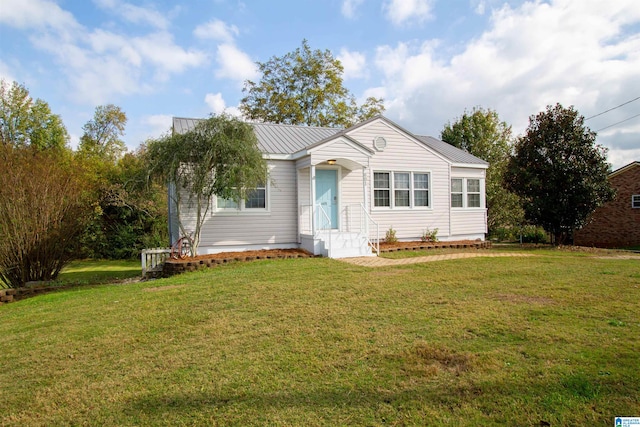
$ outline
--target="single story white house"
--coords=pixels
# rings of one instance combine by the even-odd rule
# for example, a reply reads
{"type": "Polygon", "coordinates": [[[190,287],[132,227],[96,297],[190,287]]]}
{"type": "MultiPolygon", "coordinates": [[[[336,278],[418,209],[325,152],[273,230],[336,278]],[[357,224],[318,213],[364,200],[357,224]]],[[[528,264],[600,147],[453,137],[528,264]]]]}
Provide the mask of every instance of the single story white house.
{"type": "MultiPolygon", "coordinates": [[[[484,240],[487,229],[487,214],[485,202],[485,173],[489,163],[433,137],[415,135],[383,116],[377,116],[347,129],[324,128],[263,123],[252,123],[261,150],[268,162],[269,176],[263,187],[253,191],[251,197],[238,203],[220,198],[213,200],[208,217],[202,227],[200,254],[256,249],[301,248],[313,253],[335,258],[376,254],[378,242],[391,227],[399,240],[419,240],[424,231],[438,229],[437,238],[443,241],[470,239],[484,240]]],[[[173,131],[180,134],[193,128],[199,119],[173,118],[173,131]]],[[[179,238],[175,205],[170,197],[169,210],[171,242],[179,238]]],[[[185,208],[182,221],[188,231],[193,221],[185,208]]]]}

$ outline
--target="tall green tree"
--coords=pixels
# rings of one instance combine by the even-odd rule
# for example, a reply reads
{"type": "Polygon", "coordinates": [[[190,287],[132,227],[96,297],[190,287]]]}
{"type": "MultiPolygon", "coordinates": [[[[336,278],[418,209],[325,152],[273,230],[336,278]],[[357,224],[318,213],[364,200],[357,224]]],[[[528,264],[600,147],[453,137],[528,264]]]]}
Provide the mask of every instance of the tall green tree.
{"type": "Polygon", "coordinates": [[[122,156],[126,149],[125,143],[121,138],[124,134],[127,119],[126,115],[119,107],[112,104],[96,107],[93,119],[87,122],[83,127],[84,132],[81,138],[78,150],[80,154],[86,157],[93,157],[112,163],[116,163],[122,156]]]}
{"type": "Polygon", "coordinates": [[[40,99],[33,100],[26,88],[14,81],[10,84],[4,80],[0,80],[0,142],[17,147],[31,146],[40,149],[61,149],[66,148],[69,138],[67,131],[60,117],[52,113],[48,104],[40,99]]]}
{"type": "Polygon", "coordinates": [[[565,108],[559,104],[547,106],[546,111],[530,117],[529,124],[525,135],[517,140],[514,155],[510,158],[505,176],[505,181],[508,188],[523,198],[526,218],[553,235],[555,244],[563,244],[569,241],[573,230],[581,228],[586,222],[589,214],[602,204],[612,199],[615,194],[608,181],[610,169],[606,156],[607,149],[596,143],[596,133],[584,126],[584,118],[573,107],[565,108]]]}
{"type": "Polygon", "coordinates": [[[257,82],[249,80],[245,82],[243,91],[246,95],[241,101],[240,109],[246,118],[256,121],[300,125],[331,127],[347,127],[384,111],[383,99],[369,97],[362,105],[358,106],[355,98],[344,86],[342,77],[344,69],[339,60],[335,58],[329,50],[311,50],[307,40],[303,40],[301,47],[280,57],[274,55],[266,62],[256,62],[263,77],[257,82]]]}
{"type": "Polygon", "coordinates": [[[198,123],[193,130],[180,134],[173,134],[148,142],[147,156],[150,174],[170,183],[173,187],[170,203],[176,208],[181,235],[192,235],[193,240],[192,255],[197,255],[202,227],[210,206],[212,198],[217,196],[238,201],[246,196],[249,191],[264,183],[267,178],[267,166],[258,147],[257,138],[250,124],[226,115],[212,115],[211,117],[198,123]],[[185,210],[196,218],[192,228],[187,226],[183,221],[185,210]]]}
{"type": "Polygon", "coordinates": [[[522,223],[523,213],[519,197],[505,188],[503,181],[503,176],[512,150],[513,140],[511,127],[506,122],[501,121],[496,111],[477,107],[470,112],[465,111],[463,115],[454,121],[446,124],[441,133],[441,139],[488,162],[489,166],[486,175],[486,196],[488,229],[490,234],[500,227],[514,227],[522,223]]]}

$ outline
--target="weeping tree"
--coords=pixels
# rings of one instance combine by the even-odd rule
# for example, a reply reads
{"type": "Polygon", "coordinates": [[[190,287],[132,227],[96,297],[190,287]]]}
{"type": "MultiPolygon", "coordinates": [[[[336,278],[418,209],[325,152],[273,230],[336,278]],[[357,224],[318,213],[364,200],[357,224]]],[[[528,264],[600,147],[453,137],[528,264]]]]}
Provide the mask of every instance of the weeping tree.
{"type": "Polygon", "coordinates": [[[193,129],[183,133],[174,133],[148,142],[147,159],[150,175],[163,180],[175,188],[170,193],[170,203],[175,207],[180,233],[184,236],[191,236],[193,240],[191,256],[197,255],[202,227],[209,211],[213,196],[239,201],[247,196],[248,192],[265,182],[267,175],[267,166],[258,147],[257,139],[251,125],[236,118],[222,114],[199,121],[193,129]],[[193,218],[192,224],[187,222],[186,216],[193,218]]]}

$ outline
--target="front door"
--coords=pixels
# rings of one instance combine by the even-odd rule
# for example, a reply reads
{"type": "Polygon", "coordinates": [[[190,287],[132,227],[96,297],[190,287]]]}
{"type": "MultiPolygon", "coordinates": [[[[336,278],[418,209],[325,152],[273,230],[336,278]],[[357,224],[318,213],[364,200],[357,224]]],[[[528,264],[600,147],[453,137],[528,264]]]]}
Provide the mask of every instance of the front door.
{"type": "Polygon", "coordinates": [[[316,227],[323,229],[326,228],[338,229],[338,211],[337,170],[330,170],[318,169],[316,172],[316,205],[320,206],[316,215],[316,227]],[[320,211],[322,210],[327,214],[325,215],[320,211]],[[326,223],[330,220],[331,224],[326,223]]]}

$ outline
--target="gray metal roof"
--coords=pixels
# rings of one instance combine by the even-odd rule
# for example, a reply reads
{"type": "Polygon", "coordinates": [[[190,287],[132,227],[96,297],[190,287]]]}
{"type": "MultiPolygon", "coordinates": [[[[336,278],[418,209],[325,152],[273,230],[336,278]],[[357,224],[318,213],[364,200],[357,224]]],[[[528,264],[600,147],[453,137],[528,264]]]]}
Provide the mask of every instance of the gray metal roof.
{"type": "Polygon", "coordinates": [[[432,137],[428,136],[415,135],[417,138],[430,148],[454,163],[474,164],[483,165],[488,165],[487,162],[473,155],[450,144],[432,137]]]}
{"type": "MultiPolygon", "coordinates": [[[[268,154],[292,154],[301,150],[317,142],[328,138],[342,131],[341,129],[276,124],[268,123],[251,123],[257,138],[259,147],[262,152],[268,154]]],[[[173,130],[178,133],[184,133],[194,128],[197,122],[202,119],[179,118],[173,117],[173,130]]]]}
{"type": "MultiPolygon", "coordinates": [[[[268,154],[292,154],[329,140],[339,134],[346,135],[346,133],[372,120],[379,118],[385,120],[395,126],[400,130],[416,138],[427,146],[453,163],[483,165],[487,165],[488,163],[468,153],[449,144],[432,137],[415,135],[397,125],[383,116],[378,116],[348,129],[329,128],[276,124],[270,123],[251,123],[257,138],[259,147],[262,152],[268,154]]],[[[173,132],[182,133],[192,130],[201,119],[173,117],[173,132]]]]}

